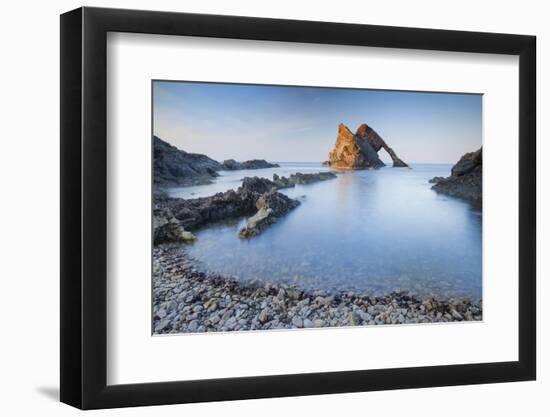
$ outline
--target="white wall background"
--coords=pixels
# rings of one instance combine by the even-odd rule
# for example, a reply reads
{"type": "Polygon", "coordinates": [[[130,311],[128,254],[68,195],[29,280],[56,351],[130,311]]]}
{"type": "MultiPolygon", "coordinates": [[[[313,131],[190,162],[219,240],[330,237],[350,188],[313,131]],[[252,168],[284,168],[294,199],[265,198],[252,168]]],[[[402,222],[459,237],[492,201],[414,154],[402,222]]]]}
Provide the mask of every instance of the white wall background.
{"type": "MultiPolygon", "coordinates": [[[[1,271],[0,314],[2,326],[2,342],[0,346],[0,410],[3,415],[75,415],[78,411],[57,402],[58,391],[59,219],[59,14],[82,5],[78,1],[60,0],[55,3],[32,1],[3,4],[0,42],[2,52],[0,101],[2,128],[0,163],[2,202],[0,206],[1,271]]],[[[451,2],[432,1],[356,2],[349,0],[322,3],[291,0],[260,2],[252,0],[132,1],[88,1],[85,5],[317,20],[435,28],[534,34],[538,37],[539,236],[538,381],[534,382],[292,398],[100,411],[93,415],[209,415],[270,416],[312,414],[323,416],[352,414],[425,416],[434,413],[449,416],[480,415],[541,415],[550,408],[545,393],[550,390],[550,367],[547,354],[550,343],[550,314],[544,303],[550,292],[549,282],[550,264],[546,255],[550,249],[550,223],[539,214],[550,210],[549,191],[542,193],[550,174],[549,166],[541,166],[550,149],[542,139],[549,134],[549,122],[543,119],[550,95],[550,84],[543,74],[549,72],[550,34],[544,2],[532,0],[516,1],[470,1],[451,2]]]]}

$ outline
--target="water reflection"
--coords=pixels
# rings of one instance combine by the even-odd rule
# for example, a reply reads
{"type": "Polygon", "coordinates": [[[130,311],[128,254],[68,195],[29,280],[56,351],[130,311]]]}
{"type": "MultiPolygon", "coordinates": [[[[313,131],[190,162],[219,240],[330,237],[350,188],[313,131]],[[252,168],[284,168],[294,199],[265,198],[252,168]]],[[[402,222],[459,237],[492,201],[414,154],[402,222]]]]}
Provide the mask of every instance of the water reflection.
{"type": "MultiPolygon", "coordinates": [[[[204,269],[236,277],[242,280],[258,279],[299,285],[307,289],[323,289],[329,291],[349,290],[379,294],[398,288],[423,294],[432,293],[447,296],[460,296],[481,297],[482,277],[482,214],[466,202],[439,195],[432,191],[427,181],[434,176],[447,176],[451,165],[417,165],[411,170],[389,167],[374,171],[344,171],[334,180],[283,190],[290,197],[302,199],[302,204],[258,237],[248,240],[241,240],[236,236],[246,219],[241,219],[216,225],[197,231],[198,240],[189,250],[204,269]]],[[[227,173],[214,184],[195,188],[193,196],[210,194],[239,186],[241,177],[251,174],[270,177],[274,174],[287,175],[293,172],[313,172],[323,169],[318,165],[294,165],[275,169],[227,173]]],[[[179,196],[188,197],[189,190],[182,189],[179,196]]]]}

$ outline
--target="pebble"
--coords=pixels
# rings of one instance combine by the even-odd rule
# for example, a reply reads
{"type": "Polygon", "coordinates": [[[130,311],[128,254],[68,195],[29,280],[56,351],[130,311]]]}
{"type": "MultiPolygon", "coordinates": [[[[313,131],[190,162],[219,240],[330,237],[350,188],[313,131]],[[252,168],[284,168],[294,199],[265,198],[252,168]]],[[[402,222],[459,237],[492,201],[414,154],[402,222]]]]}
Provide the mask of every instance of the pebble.
{"type": "Polygon", "coordinates": [[[298,328],[302,328],[304,326],[304,322],[300,317],[296,316],[294,318],[293,316],[292,323],[293,325],[298,328]]]}
{"type": "Polygon", "coordinates": [[[156,333],[161,332],[167,328],[170,324],[170,320],[168,319],[163,319],[159,321],[158,321],[156,325],[154,330],[156,333]]]}
{"type": "Polygon", "coordinates": [[[197,330],[198,330],[199,324],[200,323],[196,320],[192,320],[189,324],[188,328],[188,331],[193,332],[197,330]]]}
{"type": "Polygon", "coordinates": [[[231,331],[246,330],[335,327],[348,326],[467,321],[482,321],[482,302],[465,299],[447,299],[432,297],[423,298],[410,292],[402,291],[375,297],[357,292],[329,293],[319,290],[308,293],[294,285],[279,285],[257,282],[247,286],[232,279],[213,274],[207,274],[197,271],[183,249],[175,245],[161,245],[153,248],[153,328],[155,333],[231,331]]]}

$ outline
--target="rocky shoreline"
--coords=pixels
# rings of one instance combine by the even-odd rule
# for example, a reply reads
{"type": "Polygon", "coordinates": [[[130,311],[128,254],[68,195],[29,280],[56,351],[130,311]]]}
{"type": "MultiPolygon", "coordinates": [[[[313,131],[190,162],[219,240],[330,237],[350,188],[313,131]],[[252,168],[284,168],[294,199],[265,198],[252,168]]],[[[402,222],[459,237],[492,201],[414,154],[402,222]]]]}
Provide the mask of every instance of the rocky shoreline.
{"type": "Polygon", "coordinates": [[[270,163],[262,159],[256,159],[239,162],[233,159],[227,159],[221,163],[203,154],[191,153],[181,150],[156,136],[153,136],[153,153],[154,157],[153,172],[153,179],[155,188],[165,188],[203,185],[212,183],[214,179],[219,176],[218,171],[249,170],[253,170],[280,167],[275,163],[270,163]]]}
{"type": "Polygon", "coordinates": [[[446,299],[433,296],[422,297],[407,292],[395,291],[384,296],[373,296],[348,292],[332,294],[322,291],[305,292],[298,287],[257,282],[243,283],[220,275],[201,272],[187,254],[184,246],[170,243],[153,247],[153,334],[283,329],[357,326],[373,325],[477,321],[482,320],[482,304],[468,299],[446,299]]]}
{"type": "Polygon", "coordinates": [[[299,201],[288,197],[276,190],[337,178],[335,174],[330,172],[318,172],[320,173],[293,174],[288,177],[273,175],[273,181],[266,178],[252,177],[243,178],[241,186],[236,190],[231,190],[208,197],[189,199],[171,198],[161,193],[155,194],[153,213],[154,239],[154,245],[171,242],[182,242],[187,243],[196,239],[191,232],[194,228],[218,221],[246,216],[250,216],[246,225],[239,233],[240,238],[251,238],[259,234],[285,214],[299,205],[299,201]]]}
{"type": "Polygon", "coordinates": [[[446,178],[440,177],[435,177],[428,181],[434,185],[430,188],[439,193],[471,201],[473,203],[480,205],[482,204],[482,147],[474,152],[467,153],[461,157],[459,161],[452,167],[450,176],[446,178]]]}

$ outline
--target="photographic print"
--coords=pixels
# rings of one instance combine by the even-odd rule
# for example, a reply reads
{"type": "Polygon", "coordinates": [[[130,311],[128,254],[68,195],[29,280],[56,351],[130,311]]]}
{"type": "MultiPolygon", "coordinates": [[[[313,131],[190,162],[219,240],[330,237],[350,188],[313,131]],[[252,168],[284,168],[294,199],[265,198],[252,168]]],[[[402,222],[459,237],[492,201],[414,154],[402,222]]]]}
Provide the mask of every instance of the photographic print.
{"type": "Polygon", "coordinates": [[[482,321],[482,94],[195,82],[154,80],[152,84],[152,173],[153,177],[152,334],[192,333],[465,322],[482,321]]]}

